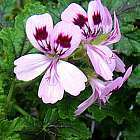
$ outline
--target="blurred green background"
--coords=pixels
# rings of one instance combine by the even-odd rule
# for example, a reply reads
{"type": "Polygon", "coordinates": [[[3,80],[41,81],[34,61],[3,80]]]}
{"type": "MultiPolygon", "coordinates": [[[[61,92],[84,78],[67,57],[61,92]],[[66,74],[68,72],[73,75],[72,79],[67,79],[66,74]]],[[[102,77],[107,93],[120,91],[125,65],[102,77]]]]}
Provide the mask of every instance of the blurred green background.
{"type": "MultiPolygon", "coordinates": [[[[102,0],[103,4],[108,7],[112,14],[115,10],[119,21],[122,34],[122,38],[120,42],[112,46],[111,47],[118,52],[119,55],[128,67],[133,64],[133,72],[127,83],[118,91],[113,94],[109,100],[109,103],[101,107],[95,103],[79,117],[74,117],[74,112],[77,106],[83,101],[89,97],[92,92],[90,87],[87,86],[86,90],[81,93],[81,95],[75,98],[67,94],[65,96],[61,101],[53,105],[44,104],[38,97],[37,93],[39,84],[42,77],[41,76],[30,82],[23,82],[16,80],[15,76],[13,72],[14,65],[13,63],[15,59],[23,55],[36,52],[27,39],[25,32],[25,22],[28,17],[34,14],[45,13],[47,12],[51,14],[55,23],[60,22],[60,14],[70,3],[74,2],[79,4],[87,10],[89,0],[0,0],[0,140],[140,140],[140,0],[102,0]]],[[[89,70],[85,58],[78,60],[69,57],[69,61],[81,68],[89,70]]]]}

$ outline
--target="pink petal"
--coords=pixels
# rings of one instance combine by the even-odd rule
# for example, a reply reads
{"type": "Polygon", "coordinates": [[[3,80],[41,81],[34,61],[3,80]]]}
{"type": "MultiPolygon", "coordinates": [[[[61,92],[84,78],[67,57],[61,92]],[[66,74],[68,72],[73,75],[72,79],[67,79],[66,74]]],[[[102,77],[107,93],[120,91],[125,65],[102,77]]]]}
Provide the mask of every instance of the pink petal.
{"type": "Polygon", "coordinates": [[[102,81],[97,79],[92,79],[90,80],[90,84],[92,87],[93,93],[92,94],[89,98],[82,103],[80,104],[75,112],[76,115],[80,115],[82,113],[89,107],[101,96],[102,92],[102,89],[103,91],[105,87],[102,81]]]}
{"type": "Polygon", "coordinates": [[[49,40],[49,36],[53,29],[53,23],[52,18],[49,14],[45,13],[47,14],[38,15],[34,15],[28,18],[26,24],[26,33],[29,40],[31,42],[34,47],[43,52],[50,51],[49,40]]]}
{"type": "Polygon", "coordinates": [[[101,29],[103,29],[103,33],[109,33],[107,32],[111,31],[112,25],[112,19],[110,14],[107,8],[102,5],[101,0],[95,0],[90,2],[89,1],[88,12],[88,20],[90,27],[93,32],[97,32],[101,29]]]}
{"type": "Polygon", "coordinates": [[[128,79],[132,72],[132,66],[130,66],[127,70],[123,78],[123,83],[128,79]]]}
{"type": "MultiPolygon", "coordinates": [[[[113,73],[112,73],[111,69],[110,69],[108,64],[107,64],[106,60],[105,60],[95,51],[91,49],[91,47],[87,47],[87,53],[89,57],[96,72],[98,74],[104,78],[106,80],[112,80],[113,73]]],[[[95,46],[91,46],[93,47],[95,46]]]]}
{"type": "Polygon", "coordinates": [[[23,56],[14,61],[14,64],[17,66],[14,68],[14,72],[16,75],[17,79],[25,81],[28,81],[33,79],[40,75],[49,65],[51,62],[51,60],[44,55],[38,54],[30,54],[23,56]]]}
{"type": "Polygon", "coordinates": [[[60,78],[60,81],[62,85],[64,88],[64,90],[74,96],[75,96],[79,95],[81,91],[85,89],[85,83],[87,80],[87,79],[83,72],[80,70],[75,66],[67,62],[63,61],[59,61],[57,67],[57,72],[60,78]]]}
{"type": "Polygon", "coordinates": [[[113,55],[113,54],[112,50],[108,47],[103,45],[99,45],[97,46],[93,46],[93,48],[97,50],[95,51],[99,53],[97,54],[101,54],[100,55],[107,63],[110,68],[111,71],[113,72],[116,66],[116,61],[113,55]]]}
{"type": "Polygon", "coordinates": [[[50,69],[48,69],[41,82],[39,88],[38,95],[41,99],[42,97],[43,102],[47,104],[48,103],[54,104],[55,103],[59,100],[61,100],[63,98],[64,90],[60,82],[59,83],[59,79],[56,74],[56,71],[52,70],[50,75],[50,69]]]}
{"type": "Polygon", "coordinates": [[[116,79],[112,81],[107,84],[105,90],[104,88],[103,94],[107,96],[108,94],[110,97],[110,92],[112,92],[114,90],[119,89],[119,88],[121,84],[123,79],[121,78],[123,77],[120,77],[116,78],[116,79]]]}
{"type": "Polygon", "coordinates": [[[120,33],[119,23],[115,13],[114,11],[114,29],[109,35],[108,39],[104,42],[101,44],[108,45],[118,42],[121,38],[121,31],[120,33]]]}
{"type": "Polygon", "coordinates": [[[65,21],[73,23],[76,25],[77,25],[81,28],[84,27],[84,26],[87,21],[87,15],[84,9],[79,5],[75,3],[70,4],[62,13],[61,16],[62,21],[65,21]]]}
{"type": "Polygon", "coordinates": [[[110,13],[106,7],[104,7],[105,14],[104,17],[104,21],[102,27],[103,25],[103,33],[109,33],[112,29],[112,18],[110,13]]]}
{"type": "Polygon", "coordinates": [[[66,22],[62,21],[58,23],[55,26],[53,31],[51,35],[51,46],[53,46],[53,48],[51,49],[55,50],[53,51],[61,57],[59,58],[64,58],[68,56],[77,48],[78,48],[79,45],[81,41],[81,32],[79,27],[71,23],[66,22]]]}
{"type": "Polygon", "coordinates": [[[91,96],[77,107],[77,111],[76,109],[75,114],[77,116],[84,112],[87,108],[91,106],[96,100],[97,99],[96,92],[93,92],[91,96]]]}
{"type": "Polygon", "coordinates": [[[115,54],[114,55],[116,62],[116,66],[115,70],[118,72],[120,72],[124,73],[125,71],[125,65],[121,59],[115,54]]]}

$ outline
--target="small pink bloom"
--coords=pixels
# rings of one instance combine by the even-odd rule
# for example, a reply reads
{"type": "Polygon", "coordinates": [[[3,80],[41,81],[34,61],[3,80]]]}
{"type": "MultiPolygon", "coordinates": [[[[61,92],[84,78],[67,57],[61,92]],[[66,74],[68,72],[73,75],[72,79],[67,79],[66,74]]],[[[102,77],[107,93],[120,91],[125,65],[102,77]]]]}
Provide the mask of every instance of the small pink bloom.
{"type": "Polygon", "coordinates": [[[87,53],[97,74],[101,76],[106,80],[112,80],[113,72],[115,70],[121,72],[125,72],[125,66],[123,62],[108,48],[106,46],[117,42],[120,40],[121,36],[119,25],[117,18],[114,11],[114,28],[112,31],[112,18],[107,8],[102,5],[101,0],[95,0],[90,2],[89,1],[88,10],[87,14],[86,12],[80,5],[73,3],[68,6],[61,15],[61,19],[64,21],[70,22],[80,27],[82,35],[82,39],[86,49],[87,49],[87,53]],[[107,35],[107,39],[103,41],[102,41],[97,45],[93,45],[92,46],[90,42],[94,40],[102,34],[106,34],[107,35]]]}
{"type": "Polygon", "coordinates": [[[78,106],[78,108],[75,112],[76,115],[80,115],[83,112],[95,102],[96,100],[100,102],[98,103],[103,103],[105,104],[108,100],[111,95],[113,90],[119,89],[128,78],[130,75],[132,71],[132,65],[131,68],[130,66],[123,77],[119,77],[112,81],[106,82],[104,82],[98,79],[92,79],[90,80],[90,84],[92,87],[93,92],[91,96],[86,100],[78,106]]]}
{"type": "Polygon", "coordinates": [[[62,21],[56,24],[54,28],[53,27],[53,22],[51,16],[48,14],[44,14],[40,15],[34,15],[28,18],[26,25],[26,30],[27,36],[30,41],[34,47],[43,53],[44,54],[29,54],[21,57],[17,59],[14,63],[16,66],[14,69],[17,79],[25,81],[27,81],[31,80],[35,78],[45,71],[46,71],[45,75],[44,75],[39,87],[38,96],[42,99],[44,103],[55,103],[63,98],[64,90],[74,96],[77,96],[81,91],[85,89],[85,83],[87,79],[83,72],[73,65],[67,62],[60,60],[60,59],[68,57],[79,45],[81,40],[81,35],[80,28],[70,23],[65,23],[67,22],[62,21]]]}

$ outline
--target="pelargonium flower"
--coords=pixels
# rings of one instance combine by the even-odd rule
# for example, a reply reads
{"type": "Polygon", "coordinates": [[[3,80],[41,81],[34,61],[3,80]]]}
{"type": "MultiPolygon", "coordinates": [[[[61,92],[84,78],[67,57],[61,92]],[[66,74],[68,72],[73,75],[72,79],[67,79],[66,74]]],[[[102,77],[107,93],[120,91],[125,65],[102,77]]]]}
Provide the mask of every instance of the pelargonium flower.
{"type": "Polygon", "coordinates": [[[93,79],[90,80],[90,84],[92,88],[93,92],[91,96],[86,100],[78,106],[78,108],[75,112],[76,115],[80,115],[83,112],[96,101],[98,101],[101,105],[101,103],[105,104],[108,100],[111,95],[113,90],[119,89],[128,78],[130,75],[132,71],[132,66],[128,68],[124,76],[123,77],[119,77],[112,81],[105,82],[98,79],[91,78],[93,79]]]}
{"type": "Polygon", "coordinates": [[[42,53],[38,54],[29,54],[21,57],[17,59],[14,63],[16,66],[14,69],[17,79],[25,81],[27,81],[31,80],[35,78],[45,71],[46,71],[41,82],[39,87],[38,96],[42,99],[44,103],[54,103],[63,98],[64,90],[72,95],[77,96],[81,91],[85,89],[85,83],[87,79],[83,72],[73,65],[60,59],[66,58],[67,57],[79,46],[81,39],[81,35],[80,28],[70,23],[65,23],[67,22],[62,21],[58,23],[53,27],[53,23],[52,19],[50,15],[46,13],[47,14],[38,15],[34,15],[28,18],[26,25],[26,33],[29,40],[35,48],[39,50],[42,53]]]}
{"type": "Polygon", "coordinates": [[[79,26],[81,30],[83,43],[86,49],[87,49],[87,53],[97,74],[101,76],[106,80],[112,80],[113,72],[115,70],[124,73],[125,71],[125,66],[121,59],[115,54],[111,51],[112,50],[106,46],[110,45],[119,41],[121,37],[118,20],[114,11],[114,28],[112,31],[112,18],[107,8],[102,5],[101,0],[95,0],[90,2],[89,1],[88,10],[87,14],[86,12],[80,5],[73,3],[68,6],[63,12],[61,16],[62,21],[67,21],[79,26]]]}

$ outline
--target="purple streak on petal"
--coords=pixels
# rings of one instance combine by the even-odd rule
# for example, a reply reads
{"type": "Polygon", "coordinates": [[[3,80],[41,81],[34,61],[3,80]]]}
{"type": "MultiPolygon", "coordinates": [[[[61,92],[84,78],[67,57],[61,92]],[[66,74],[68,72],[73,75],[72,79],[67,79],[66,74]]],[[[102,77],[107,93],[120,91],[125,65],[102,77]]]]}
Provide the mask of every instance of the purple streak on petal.
{"type": "Polygon", "coordinates": [[[34,35],[36,39],[37,40],[41,40],[39,41],[43,40],[46,40],[48,36],[48,32],[46,30],[46,26],[45,26],[38,28],[36,26],[36,33],[34,35]]]}
{"type": "Polygon", "coordinates": [[[71,43],[70,43],[72,39],[72,36],[67,35],[63,35],[61,32],[58,36],[57,40],[56,41],[57,45],[58,43],[58,47],[59,45],[63,47],[64,48],[70,48],[71,47],[71,43]]]}
{"type": "Polygon", "coordinates": [[[66,22],[62,21],[60,22],[58,22],[55,26],[52,33],[51,32],[50,38],[50,42],[53,52],[61,58],[63,58],[67,57],[77,48],[78,48],[79,45],[81,40],[81,31],[79,27],[71,23],[66,22]]]}
{"type": "Polygon", "coordinates": [[[88,20],[88,18],[81,14],[77,14],[77,15],[76,19],[75,17],[73,22],[76,26],[77,24],[80,28],[84,27],[85,23],[86,24],[88,20]]]}
{"type": "Polygon", "coordinates": [[[98,25],[102,22],[100,12],[97,11],[95,14],[95,11],[92,17],[94,24],[94,25],[98,25]]]}
{"type": "Polygon", "coordinates": [[[53,29],[53,23],[52,18],[49,14],[45,13],[47,14],[35,15],[34,15],[28,18],[26,24],[26,33],[29,40],[32,44],[33,46],[39,50],[44,53],[51,53],[51,48],[49,42],[50,44],[49,36],[53,29]]]}

